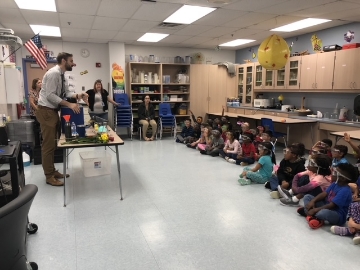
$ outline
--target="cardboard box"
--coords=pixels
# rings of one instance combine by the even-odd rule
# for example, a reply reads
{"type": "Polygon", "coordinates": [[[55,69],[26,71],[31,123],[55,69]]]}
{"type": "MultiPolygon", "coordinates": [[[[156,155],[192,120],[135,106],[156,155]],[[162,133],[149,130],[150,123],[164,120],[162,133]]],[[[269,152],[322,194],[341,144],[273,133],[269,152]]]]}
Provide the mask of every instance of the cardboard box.
{"type": "Polygon", "coordinates": [[[351,44],[347,44],[343,45],[342,49],[344,49],[342,50],[356,48],[360,47],[360,43],[349,43],[351,44]]]}

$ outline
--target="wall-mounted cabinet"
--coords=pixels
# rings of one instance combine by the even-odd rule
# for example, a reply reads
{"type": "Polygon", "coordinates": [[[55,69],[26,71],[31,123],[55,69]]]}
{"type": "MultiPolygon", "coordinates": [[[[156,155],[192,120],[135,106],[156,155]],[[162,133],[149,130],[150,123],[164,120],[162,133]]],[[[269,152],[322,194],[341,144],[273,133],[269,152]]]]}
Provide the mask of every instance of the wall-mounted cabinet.
{"type": "Polygon", "coordinates": [[[282,69],[275,71],[275,89],[299,89],[300,79],[300,75],[301,57],[291,57],[288,62],[283,69],[282,69]]]}
{"type": "Polygon", "coordinates": [[[240,100],[241,106],[252,106],[253,102],[254,83],[253,85],[253,83],[255,66],[253,62],[249,64],[240,65],[237,67],[238,73],[238,96],[240,100]]]}
{"type": "Polygon", "coordinates": [[[333,90],[355,90],[360,89],[360,68],[359,64],[360,58],[360,49],[350,49],[348,50],[342,50],[336,52],[335,61],[333,90]]]}
{"type": "Polygon", "coordinates": [[[307,90],[307,89],[322,90],[327,90],[332,89],[332,84],[333,80],[334,70],[335,52],[328,52],[326,53],[322,53],[314,54],[302,57],[301,68],[300,89],[307,90]]]}
{"type": "Polygon", "coordinates": [[[274,71],[272,70],[267,70],[264,68],[258,63],[256,63],[255,66],[255,79],[254,90],[274,89],[275,84],[274,81],[275,77],[274,76],[274,71]]]}

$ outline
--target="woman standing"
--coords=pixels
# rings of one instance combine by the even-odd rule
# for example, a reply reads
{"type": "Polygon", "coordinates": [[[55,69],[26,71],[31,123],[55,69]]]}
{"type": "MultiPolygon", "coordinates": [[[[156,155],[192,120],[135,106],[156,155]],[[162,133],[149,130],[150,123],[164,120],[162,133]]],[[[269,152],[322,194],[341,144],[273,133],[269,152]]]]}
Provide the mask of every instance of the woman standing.
{"type": "Polygon", "coordinates": [[[144,102],[140,105],[138,109],[139,123],[142,127],[143,139],[146,141],[153,141],[155,137],[157,130],[157,125],[154,119],[155,117],[155,111],[153,106],[150,102],[150,98],[147,94],[144,99],[144,102]],[[152,134],[151,138],[146,137],[147,131],[149,124],[151,125],[152,129],[152,134]]]}
{"type": "Polygon", "coordinates": [[[30,104],[30,115],[33,120],[34,118],[33,131],[34,129],[35,139],[35,146],[39,146],[40,144],[40,123],[37,121],[36,116],[36,112],[38,109],[38,103],[39,95],[42,85],[42,80],[38,78],[34,78],[36,79],[33,79],[31,88],[28,95],[30,104]]]}
{"type": "Polygon", "coordinates": [[[120,104],[118,104],[110,98],[108,93],[104,88],[103,90],[102,81],[100,80],[96,80],[93,89],[91,89],[86,92],[88,95],[88,99],[89,113],[90,117],[97,116],[106,120],[108,120],[108,102],[112,103],[114,106],[118,106],[120,104]]]}

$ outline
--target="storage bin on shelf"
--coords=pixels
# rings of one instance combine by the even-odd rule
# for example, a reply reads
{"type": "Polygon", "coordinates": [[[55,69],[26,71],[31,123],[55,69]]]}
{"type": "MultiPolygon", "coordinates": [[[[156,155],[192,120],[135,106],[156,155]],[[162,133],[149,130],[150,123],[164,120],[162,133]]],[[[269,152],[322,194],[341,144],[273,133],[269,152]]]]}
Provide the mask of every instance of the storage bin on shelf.
{"type": "Polygon", "coordinates": [[[187,113],[187,104],[183,103],[179,106],[178,113],[180,115],[186,115],[187,113]]]}
{"type": "Polygon", "coordinates": [[[80,152],[79,154],[81,158],[81,161],[83,173],[85,177],[90,177],[103,175],[107,175],[111,173],[111,156],[107,152],[103,150],[104,151],[98,151],[80,152]]]}

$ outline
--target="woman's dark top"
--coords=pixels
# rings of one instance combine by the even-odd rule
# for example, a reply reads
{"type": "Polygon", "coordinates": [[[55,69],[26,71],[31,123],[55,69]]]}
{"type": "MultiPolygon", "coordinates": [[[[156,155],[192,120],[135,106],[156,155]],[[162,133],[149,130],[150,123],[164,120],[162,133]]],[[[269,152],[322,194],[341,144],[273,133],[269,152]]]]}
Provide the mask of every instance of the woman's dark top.
{"type": "Polygon", "coordinates": [[[148,109],[147,111],[146,108],[145,103],[141,103],[138,109],[138,114],[139,120],[145,120],[147,117],[150,121],[151,120],[155,118],[155,111],[153,105],[150,103],[149,102],[148,109]]]}
{"type": "MultiPolygon", "coordinates": [[[[94,89],[91,89],[85,92],[89,95],[88,99],[90,111],[94,111],[95,95],[96,91],[95,93],[94,89]]],[[[108,110],[108,103],[107,98],[109,94],[108,93],[105,89],[99,93],[101,93],[103,104],[103,111],[106,112],[104,111],[108,110]]]]}

